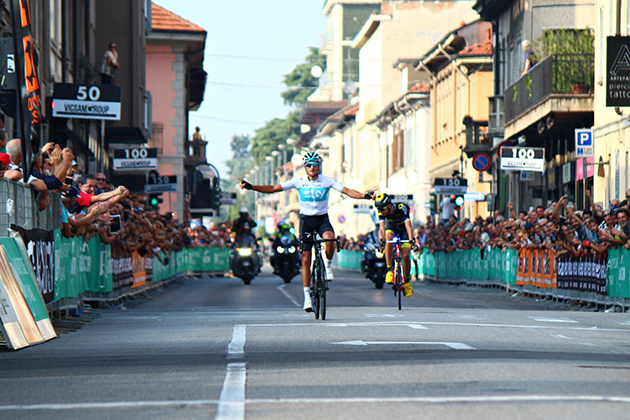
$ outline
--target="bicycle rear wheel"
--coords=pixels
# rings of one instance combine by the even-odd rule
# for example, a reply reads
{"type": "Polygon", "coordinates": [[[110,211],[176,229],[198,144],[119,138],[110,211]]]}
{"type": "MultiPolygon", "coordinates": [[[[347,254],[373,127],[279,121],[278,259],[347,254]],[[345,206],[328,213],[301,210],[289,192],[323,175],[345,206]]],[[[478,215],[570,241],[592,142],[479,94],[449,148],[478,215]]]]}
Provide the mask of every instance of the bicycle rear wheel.
{"type": "Polygon", "coordinates": [[[315,319],[319,319],[319,297],[317,283],[317,277],[318,275],[316,266],[314,266],[311,275],[311,283],[310,287],[311,301],[315,318],[315,319]]]}

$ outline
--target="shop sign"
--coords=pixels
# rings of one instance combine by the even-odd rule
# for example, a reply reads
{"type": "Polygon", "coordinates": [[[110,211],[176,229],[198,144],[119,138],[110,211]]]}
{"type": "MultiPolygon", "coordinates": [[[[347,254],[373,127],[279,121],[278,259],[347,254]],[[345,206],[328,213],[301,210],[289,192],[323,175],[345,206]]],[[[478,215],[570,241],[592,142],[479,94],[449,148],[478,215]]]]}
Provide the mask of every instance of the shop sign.
{"type": "Polygon", "coordinates": [[[613,107],[617,106],[622,107],[630,106],[630,37],[614,36],[608,36],[607,41],[606,102],[606,106],[613,107]]]}
{"type": "Polygon", "coordinates": [[[500,168],[503,170],[514,170],[544,172],[545,164],[544,148],[529,147],[502,147],[500,153],[500,168]]]}

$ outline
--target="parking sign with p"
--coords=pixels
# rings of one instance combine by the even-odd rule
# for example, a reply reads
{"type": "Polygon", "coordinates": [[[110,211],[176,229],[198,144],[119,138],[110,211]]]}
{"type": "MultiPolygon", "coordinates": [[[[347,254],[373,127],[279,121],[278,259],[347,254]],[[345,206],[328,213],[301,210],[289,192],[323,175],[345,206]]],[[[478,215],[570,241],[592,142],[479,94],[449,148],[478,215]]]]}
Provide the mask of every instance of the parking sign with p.
{"type": "Polygon", "coordinates": [[[575,129],[575,142],[576,158],[593,157],[594,155],[593,130],[584,128],[582,129],[575,129]]]}

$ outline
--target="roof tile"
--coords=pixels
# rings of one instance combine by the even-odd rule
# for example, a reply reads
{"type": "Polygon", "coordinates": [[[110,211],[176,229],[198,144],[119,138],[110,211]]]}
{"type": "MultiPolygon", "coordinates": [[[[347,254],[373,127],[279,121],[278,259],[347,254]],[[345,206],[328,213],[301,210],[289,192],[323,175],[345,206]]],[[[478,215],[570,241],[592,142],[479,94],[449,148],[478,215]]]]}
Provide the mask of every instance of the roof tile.
{"type": "Polygon", "coordinates": [[[153,31],[182,32],[200,32],[205,33],[206,31],[201,27],[187,20],[157,4],[152,2],[152,10],[151,25],[153,31]]]}

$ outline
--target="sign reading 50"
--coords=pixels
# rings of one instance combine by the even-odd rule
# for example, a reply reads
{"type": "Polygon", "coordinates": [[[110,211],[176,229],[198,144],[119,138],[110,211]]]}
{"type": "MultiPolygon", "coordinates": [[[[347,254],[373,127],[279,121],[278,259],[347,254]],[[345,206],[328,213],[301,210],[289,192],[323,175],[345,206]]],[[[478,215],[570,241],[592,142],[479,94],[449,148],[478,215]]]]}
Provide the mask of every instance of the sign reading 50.
{"type": "Polygon", "coordinates": [[[79,85],[77,90],[77,94],[76,99],[83,101],[88,99],[92,101],[98,101],[101,95],[100,90],[98,86],[87,86],[79,85]]]}

